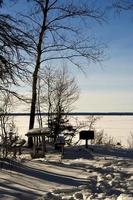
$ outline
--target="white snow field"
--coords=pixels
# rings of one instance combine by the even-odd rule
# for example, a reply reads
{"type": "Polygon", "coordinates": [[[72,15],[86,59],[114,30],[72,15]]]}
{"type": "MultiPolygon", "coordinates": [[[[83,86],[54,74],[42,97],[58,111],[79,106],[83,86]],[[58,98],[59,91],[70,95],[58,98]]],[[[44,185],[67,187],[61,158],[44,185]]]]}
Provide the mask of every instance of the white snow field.
{"type": "Polygon", "coordinates": [[[70,147],[66,147],[63,159],[59,153],[47,153],[45,158],[39,159],[31,159],[28,154],[22,154],[21,157],[19,155],[16,160],[5,159],[5,160],[0,159],[0,200],[32,200],[36,199],[45,200],[113,200],[133,200],[133,150],[120,149],[116,148],[110,148],[103,146],[98,146],[94,145],[86,149],[82,146],[70,147]]]}

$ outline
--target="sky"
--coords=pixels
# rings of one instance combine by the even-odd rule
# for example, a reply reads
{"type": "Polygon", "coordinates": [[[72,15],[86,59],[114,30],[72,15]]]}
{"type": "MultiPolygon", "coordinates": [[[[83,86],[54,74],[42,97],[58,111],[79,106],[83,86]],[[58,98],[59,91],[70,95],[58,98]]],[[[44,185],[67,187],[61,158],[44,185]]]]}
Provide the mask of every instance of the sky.
{"type": "Polygon", "coordinates": [[[127,111],[128,112],[133,111],[133,51],[133,26],[132,15],[129,13],[122,13],[120,16],[116,15],[112,15],[108,23],[106,23],[101,26],[97,27],[97,37],[101,38],[102,42],[103,40],[107,46],[106,53],[106,57],[104,61],[100,64],[102,65],[90,64],[85,75],[81,74],[77,77],[80,84],[81,92],[80,98],[77,104],[78,109],[82,104],[82,111],[89,111],[93,112],[94,111],[98,112],[102,111],[106,112],[111,111],[119,111],[123,112],[127,111]]]}
{"type": "MultiPolygon", "coordinates": [[[[132,18],[133,16],[131,12],[124,12],[119,15],[114,12],[110,12],[107,20],[101,24],[95,25],[92,23],[90,25],[92,36],[96,37],[98,41],[102,42],[106,46],[105,51],[105,56],[102,62],[99,64],[90,63],[87,68],[84,69],[84,73],[76,68],[70,69],[70,71],[76,79],[80,89],[80,96],[78,101],[74,105],[74,111],[89,112],[108,112],[112,111],[119,112],[133,112],[133,94],[132,90],[133,86],[133,41],[133,22],[132,18]]],[[[25,1],[20,0],[20,4],[15,8],[19,10],[23,7],[26,10],[24,3],[21,3],[25,1]]],[[[99,0],[104,6],[105,0],[99,0]]],[[[88,34],[86,28],[86,32],[83,34],[88,34]]]]}

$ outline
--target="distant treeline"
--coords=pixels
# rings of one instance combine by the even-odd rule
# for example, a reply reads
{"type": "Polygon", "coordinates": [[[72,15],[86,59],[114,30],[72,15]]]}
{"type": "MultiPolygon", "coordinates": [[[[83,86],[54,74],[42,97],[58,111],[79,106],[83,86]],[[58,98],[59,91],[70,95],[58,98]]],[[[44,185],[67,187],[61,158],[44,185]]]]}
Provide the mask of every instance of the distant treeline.
{"type": "MultiPolygon", "coordinates": [[[[77,116],[87,116],[91,115],[98,116],[133,116],[133,112],[72,112],[70,113],[62,113],[62,115],[77,116]]],[[[21,112],[23,113],[0,113],[0,116],[6,115],[11,116],[28,116],[31,114],[29,113],[25,113],[21,112]]],[[[45,112],[41,113],[35,113],[35,115],[39,115],[46,116],[49,114],[45,112]]],[[[51,115],[56,115],[56,113],[51,113],[51,115]]]]}

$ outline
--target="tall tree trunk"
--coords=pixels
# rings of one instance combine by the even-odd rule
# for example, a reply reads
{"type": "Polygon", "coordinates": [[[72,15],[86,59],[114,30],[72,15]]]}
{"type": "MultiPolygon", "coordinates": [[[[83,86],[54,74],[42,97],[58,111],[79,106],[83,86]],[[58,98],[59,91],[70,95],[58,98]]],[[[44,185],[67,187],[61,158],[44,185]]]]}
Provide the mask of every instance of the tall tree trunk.
{"type": "Polygon", "coordinates": [[[37,115],[38,118],[39,128],[42,128],[43,127],[43,123],[41,113],[41,108],[40,95],[41,91],[40,78],[38,78],[38,87],[37,91],[38,89],[37,94],[37,109],[38,117],[37,115]]]}
{"type": "MultiPolygon", "coordinates": [[[[36,107],[37,91],[37,86],[38,74],[40,67],[42,51],[42,47],[44,36],[46,30],[46,26],[47,16],[48,10],[49,0],[46,0],[45,5],[44,7],[41,7],[43,12],[43,21],[40,32],[39,37],[37,48],[37,52],[36,59],[35,69],[33,74],[32,87],[32,94],[31,107],[30,116],[29,129],[30,129],[34,128],[35,116],[36,107]]],[[[33,147],[33,142],[31,137],[29,137],[28,144],[28,145],[30,148],[33,147]]]]}
{"type": "Polygon", "coordinates": [[[34,72],[33,77],[32,92],[32,98],[31,107],[30,116],[30,120],[29,129],[32,129],[34,127],[35,115],[36,100],[37,96],[37,90],[36,92],[37,88],[37,76],[39,68],[39,66],[37,66],[37,70],[34,72]]]}

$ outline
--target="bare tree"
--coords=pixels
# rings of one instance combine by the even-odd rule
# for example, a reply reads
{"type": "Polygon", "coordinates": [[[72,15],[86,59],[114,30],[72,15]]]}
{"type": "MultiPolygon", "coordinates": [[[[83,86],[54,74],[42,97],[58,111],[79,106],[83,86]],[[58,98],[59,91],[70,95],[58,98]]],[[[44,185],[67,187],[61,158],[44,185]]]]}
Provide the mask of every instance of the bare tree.
{"type": "MultiPolygon", "coordinates": [[[[12,84],[17,84],[18,80],[23,80],[24,75],[27,75],[27,63],[24,59],[25,53],[23,55],[23,51],[27,50],[27,46],[32,46],[32,52],[33,57],[30,56],[28,60],[33,61],[30,67],[33,69],[32,74],[32,93],[30,117],[29,129],[34,127],[35,114],[37,97],[37,86],[38,74],[42,67],[44,67],[44,63],[50,61],[54,61],[58,59],[64,60],[65,59],[80,68],[90,61],[97,62],[101,61],[103,54],[103,49],[102,45],[98,45],[95,40],[94,40],[89,37],[85,37],[83,30],[90,22],[96,22],[101,23],[104,17],[104,13],[96,4],[89,1],[84,0],[77,3],[77,1],[69,0],[69,2],[66,0],[62,1],[58,0],[29,0],[29,8],[32,7],[32,13],[28,12],[28,16],[22,16],[26,23],[27,23],[27,27],[22,30],[16,25],[17,21],[10,16],[5,14],[0,15],[0,29],[1,33],[0,44],[0,51],[2,52],[0,58],[1,69],[0,70],[0,89],[3,90],[3,82],[5,86],[12,84]],[[81,61],[77,58],[83,58],[82,63],[81,61]]],[[[6,86],[4,89],[8,90],[6,86]]],[[[22,23],[21,26],[22,29],[22,23]]]]}
{"type": "Polygon", "coordinates": [[[1,137],[7,137],[7,128],[8,130],[7,126],[10,124],[8,124],[9,120],[9,116],[6,114],[10,111],[11,105],[11,99],[9,94],[7,93],[3,93],[3,95],[1,95],[0,104],[0,121],[1,133],[1,137]]]}
{"type": "MultiPolygon", "coordinates": [[[[77,58],[81,57],[90,62],[90,61],[97,62],[101,60],[103,54],[103,50],[102,46],[98,45],[95,40],[86,37],[82,31],[85,26],[89,23],[89,20],[100,23],[103,19],[104,13],[95,5],[90,2],[92,1],[86,1],[84,0],[79,2],[70,0],[71,1],[49,0],[32,0],[29,5],[31,5],[33,10],[32,15],[24,16],[29,24],[30,34],[30,38],[33,37],[34,48],[33,46],[34,52],[33,64],[34,66],[33,72],[32,87],[32,98],[31,105],[29,129],[34,128],[34,123],[36,106],[37,94],[37,85],[38,73],[42,66],[44,67],[44,62],[53,61],[58,59],[67,60],[76,66],[81,67],[81,64],[77,58]]],[[[85,64],[82,59],[83,67],[85,64]]]]}
{"type": "Polygon", "coordinates": [[[0,149],[0,156],[6,157],[10,154],[8,153],[13,153],[13,156],[16,156],[17,150],[21,155],[21,148],[22,146],[26,141],[19,136],[18,133],[18,129],[15,123],[14,117],[9,115],[8,115],[13,109],[16,102],[14,102],[14,97],[10,94],[12,93],[3,92],[5,93],[1,94],[0,105],[0,144],[1,142],[0,149]]]}
{"type": "MultiPolygon", "coordinates": [[[[9,86],[13,84],[14,85],[18,85],[20,79],[22,82],[29,72],[28,68],[27,67],[28,64],[25,59],[26,54],[31,52],[30,51],[29,38],[27,40],[27,36],[26,33],[24,33],[20,27],[25,24],[20,22],[7,13],[2,13],[2,8],[0,8],[1,9],[0,20],[0,91],[5,91],[9,92],[10,91],[9,86]]],[[[10,92],[16,96],[18,94],[12,91],[10,92]]]]}
{"type": "Polygon", "coordinates": [[[41,86],[41,97],[39,98],[41,103],[42,109],[46,109],[48,113],[48,125],[51,130],[51,133],[54,138],[54,142],[55,142],[58,135],[66,130],[67,132],[66,136],[71,132],[73,131],[73,127],[69,124],[69,122],[67,114],[68,113],[72,110],[72,106],[74,102],[78,99],[79,94],[79,90],[75,80],[74,78],[71,78],[66,68],[64,67],[60,69],[53,69],[50,67],[46,67],[45,71],[44,72],[44,78],[43,83],[41,86]]]}
{"type": "Polygon", "coordinates": [[[10,93],[4,92],[6,93],[1,94],[0,109],[0,131],[1,145],[3,142],[3,148],[4,148],[2,153],[4,154],[2,155],[6,157],[8,153],[8,144],[9,140],[11,140],[12,135],[9,135],[10,130],[12,130],[14,132],[16,127],[15,126],[13,119],[14,118],[7,115],[10,112],[13,105],[12,106],[13,102],[12,104],[13,101],[11,96],[10,93]]]}

